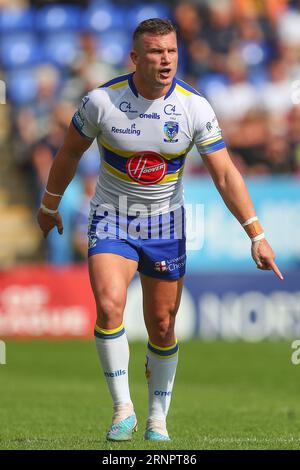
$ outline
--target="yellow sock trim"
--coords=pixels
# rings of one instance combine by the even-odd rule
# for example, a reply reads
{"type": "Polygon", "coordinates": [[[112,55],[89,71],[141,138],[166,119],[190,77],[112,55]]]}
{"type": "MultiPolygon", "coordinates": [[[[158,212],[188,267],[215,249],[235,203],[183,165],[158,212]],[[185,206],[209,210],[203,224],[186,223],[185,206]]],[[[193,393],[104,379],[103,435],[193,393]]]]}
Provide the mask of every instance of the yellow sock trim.
{"type": "Polygon", "coordinates": [[[95,331],[97,331],[99,333],[109,335],[114,334],[120,332],[123,328],[124,330],[124,326],[123,322],[120,326],[114,329],[109,330],[100,328],[96,323],[95,327],[95,331]]]}

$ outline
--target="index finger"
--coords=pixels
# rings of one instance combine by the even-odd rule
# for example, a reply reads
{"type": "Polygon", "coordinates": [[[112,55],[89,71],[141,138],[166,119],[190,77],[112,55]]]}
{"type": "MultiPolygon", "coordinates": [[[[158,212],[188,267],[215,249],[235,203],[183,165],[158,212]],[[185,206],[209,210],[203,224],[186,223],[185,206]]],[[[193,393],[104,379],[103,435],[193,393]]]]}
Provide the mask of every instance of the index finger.
{"type": "Polygon", "coordinates": [[[269,263],[269,264],[271,268],[278,277],[282,280],[285,278],[283,276],[276,264],[274,260],[271,260],[269,263]]]}

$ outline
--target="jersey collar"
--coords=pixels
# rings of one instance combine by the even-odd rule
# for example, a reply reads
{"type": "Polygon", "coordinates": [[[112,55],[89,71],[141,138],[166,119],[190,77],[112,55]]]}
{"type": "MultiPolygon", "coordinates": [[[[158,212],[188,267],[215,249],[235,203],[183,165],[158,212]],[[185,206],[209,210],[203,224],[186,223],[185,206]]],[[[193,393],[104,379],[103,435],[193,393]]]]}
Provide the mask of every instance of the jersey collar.
{"type": "MultiPolygon", "coordinates": [[[[135,85],[133,80],[133,76],[134,72],[129,75],[128,82],[130,88],[134,95],[138,98],[139,96],[138,91],[135,85]]],[[[166,95],[164,96],[164,100],[168,98],[172,93],[174,90],[176,86],[176,77],[174,77],[170,88],[166,95]]]]}

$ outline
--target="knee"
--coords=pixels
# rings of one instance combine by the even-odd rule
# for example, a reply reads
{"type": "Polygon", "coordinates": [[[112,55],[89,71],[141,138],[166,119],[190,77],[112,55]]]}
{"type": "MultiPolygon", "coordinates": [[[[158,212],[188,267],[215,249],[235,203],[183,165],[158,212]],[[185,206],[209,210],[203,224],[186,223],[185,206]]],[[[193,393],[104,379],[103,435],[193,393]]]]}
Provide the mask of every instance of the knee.
{"type": "Polygon", "coordinates": [[[175,319],[175,314],[177,313],[169,312],[162,318],[159,318],[156,323],[156,336],[162,341],[168,340],[173,334],[174,333],[175,319]]]}
{"type": "Polygon", "coordinates": [[[125,301],[120,293],[115,292],[111,291],[112,292],[103,292],[99,293],[96,297],[97,311],[97,316],[98,318],[97,323],[103,328],[108,329],[112,329],[118,327],[122,323],[123,317],[123,313],[125,305],[125,301]]]}

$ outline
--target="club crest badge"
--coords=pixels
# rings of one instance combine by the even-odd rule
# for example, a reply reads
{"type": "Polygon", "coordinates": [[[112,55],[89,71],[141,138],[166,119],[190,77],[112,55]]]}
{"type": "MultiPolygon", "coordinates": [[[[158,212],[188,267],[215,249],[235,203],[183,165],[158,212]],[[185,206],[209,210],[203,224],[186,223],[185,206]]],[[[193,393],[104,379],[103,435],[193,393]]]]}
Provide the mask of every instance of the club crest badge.
{"type": "Polygon", "coordinates": [[[176,139],[179,129],[179,124],[176,122],[171,121],[167,121],[164,125],[164,133],[166,138],[164,138],[164,142],[178,142],[178,139],[176,139]]]}

